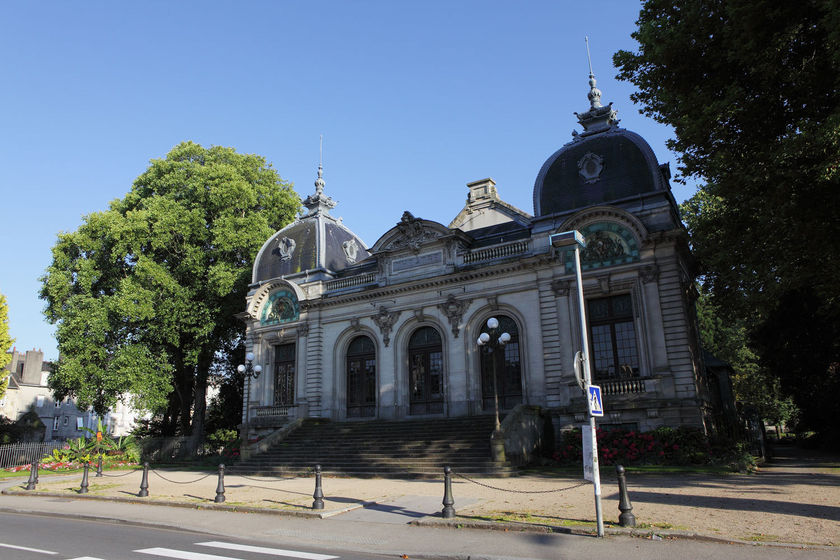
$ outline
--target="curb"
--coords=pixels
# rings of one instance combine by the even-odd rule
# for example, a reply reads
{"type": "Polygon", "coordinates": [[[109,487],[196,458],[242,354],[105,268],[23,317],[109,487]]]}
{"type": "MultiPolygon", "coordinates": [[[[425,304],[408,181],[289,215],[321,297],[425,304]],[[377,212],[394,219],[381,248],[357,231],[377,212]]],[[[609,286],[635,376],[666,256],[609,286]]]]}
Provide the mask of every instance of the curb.
{"type": "MultiPolygon", "coordinates": [[[[596,530],[589,525],[582,525],[562,527],[508,522],[479,521],[470,519],[441,519],[429,517],[409,522],[409,525],[440,528],[485,530],[511,532],[521,532],[543,534],[566,534],[596,538],[596,530]]],[[[732,544],[752,546],[808,550],[820,550],[837,551],[838,547],[823,545],[780,542],[762,542],[725,538],[688,531],[672,531],[610,526],[604,528],[605,535],[628,536],[653,540],[672,540],[683,539],[722,544],[732,544]]]]}

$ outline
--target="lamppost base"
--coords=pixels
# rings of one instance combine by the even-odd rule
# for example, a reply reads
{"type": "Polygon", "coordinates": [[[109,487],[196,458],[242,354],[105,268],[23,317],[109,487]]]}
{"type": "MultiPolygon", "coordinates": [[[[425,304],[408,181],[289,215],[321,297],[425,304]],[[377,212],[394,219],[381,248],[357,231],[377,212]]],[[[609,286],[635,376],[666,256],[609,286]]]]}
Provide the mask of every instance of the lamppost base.
{"type": "Polygon", "coordinates": [[[493,461],[498,462],[506,462],[505,445],[504,437],[501,431],[494,431],[491,437],[491,452],[493,461]]]}

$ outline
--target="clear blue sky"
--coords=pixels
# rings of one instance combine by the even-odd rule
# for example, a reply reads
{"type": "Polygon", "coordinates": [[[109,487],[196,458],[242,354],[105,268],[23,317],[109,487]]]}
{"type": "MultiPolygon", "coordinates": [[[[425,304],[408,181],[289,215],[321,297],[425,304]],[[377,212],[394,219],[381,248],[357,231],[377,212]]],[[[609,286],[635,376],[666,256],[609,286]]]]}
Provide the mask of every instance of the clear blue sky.
{"type": "MultiPolygon", "coordinates": [[[[588,73],[584,36],[590,36],[592,63],[605,103],[613,100],[623,126],[645,136],[661,162],[677,160],[664,146],[672,131],[642,116],[629,99],[633,86],[614,80],[613,52],[637,47],[631,37],[641,3],[632,0],[500,2],[488,1],[302,1],[228,2],[205,1],[77,2],[7,0],[0,5],[0,187],[4,215],[0,237],[0,292],[7,296],[11,334],[18,349],[42,348],[48,358],[58,358],[52,327],[43,320],[38,280],[49,264],[57,232],[76,230],[85,214],[106,209],[110,200],[123,197],[152,158],[162,158],[177,143],[187,140],[263,155],[303,197],[312,192],[317,169],[319,135],[323,133],[326,192],[340,203],[334,212],[370,246],[400,219],[403,210],[447,225],[464,205],[468,182],[492,176],[503,199],[532,214],[532,185],[544,160],[569,140],[577,124],[573,111],[587,111],[588,73]]],[[[673,184],[678,203],[691,195],[694,188],[673,184]]]]}

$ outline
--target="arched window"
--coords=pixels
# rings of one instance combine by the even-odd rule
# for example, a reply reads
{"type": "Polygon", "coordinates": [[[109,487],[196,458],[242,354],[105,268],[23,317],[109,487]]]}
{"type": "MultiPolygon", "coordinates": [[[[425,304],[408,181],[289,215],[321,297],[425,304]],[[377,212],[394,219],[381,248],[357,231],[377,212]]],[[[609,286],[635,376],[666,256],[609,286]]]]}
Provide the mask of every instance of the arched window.
{"type": "Polygon", "coordinates": [[[444,407],[443,358],[441,337],[433,327],[421,327],[414,332],[410,338],[408,350],[409,358],[409,377],[410,407],[409,414],[426,414],[443,413],[444,407]]]}
{"type": "Polygon", "coordinates": [[[374,342],[368,336],[358,336],[352,340],[348,348],[346,360],[347,417],[373,417],[376,413],[376,396],[377,392],[376,375],[376,358],[374,342]]]}
{"type": "MultiPolygon", "coordinates": [[[[495,392],[494,388],[498,390],[499,408],[504,410],[511,409],[518,404],[522,403],[522,393],[519,337],[516,323],[508,316],[498,315],[499,326],[496,330],[496,337],[506,331],[512,338],[501,350],[482,347],[481,356],[481,371],[482,405],[484,411],[494,411],[495,392]],[[494,384],[494,361],[496,374],[494,384]]],[[[490,332],[485,322],[482,327],[481,332],[490,332]]]]}

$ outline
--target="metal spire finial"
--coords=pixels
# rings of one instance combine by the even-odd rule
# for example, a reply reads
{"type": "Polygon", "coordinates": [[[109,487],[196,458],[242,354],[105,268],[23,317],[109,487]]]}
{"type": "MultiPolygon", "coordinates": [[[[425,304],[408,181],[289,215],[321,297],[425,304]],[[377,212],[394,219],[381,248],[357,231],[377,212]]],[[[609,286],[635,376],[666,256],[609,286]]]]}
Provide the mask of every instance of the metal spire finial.
{"type": "Polygon", "coordinates": [[[585,40],[589,69],[589,79],[590,91],[588,94],[588,98],[590,101],[590,105],[592,109],[598,108],[602,107],[601,100],[601,91],[596,86],[596,80],[592,68],[590,51],[589,46],[588,36],[585,36],[585,40]]]}
{"type": "Polygon", "coordinates": [[[319,164],[317,178],[315,182],[316,190],[317,195],[323,194],[325,183],[323,179],[323,134],[320,135],[319,150],[319,164]]]}

